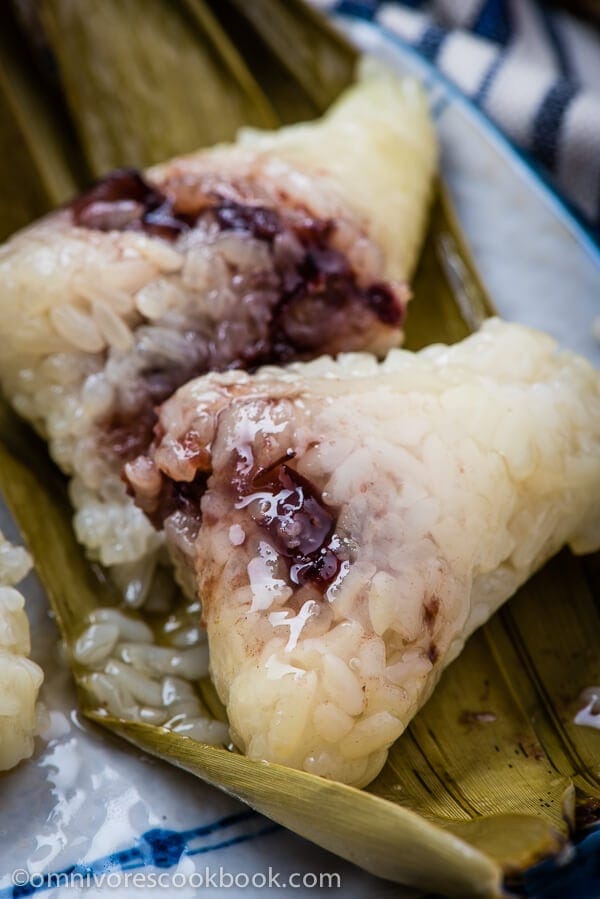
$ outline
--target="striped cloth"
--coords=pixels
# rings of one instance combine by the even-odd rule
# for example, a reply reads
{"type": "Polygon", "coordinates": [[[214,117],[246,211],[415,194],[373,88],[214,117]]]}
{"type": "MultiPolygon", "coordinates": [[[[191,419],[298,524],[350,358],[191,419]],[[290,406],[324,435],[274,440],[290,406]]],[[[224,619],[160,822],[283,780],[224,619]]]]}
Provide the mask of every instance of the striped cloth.
{"type": "Polygon", "coordinates": [[[376,22],[402,37],[433,63],[500,126],[507,136],[534,160],[592,231],[600,240],[600,32],[568,14],[532,0],[395,0],[313,0],[322,9],[356,16],[376,22]]]}

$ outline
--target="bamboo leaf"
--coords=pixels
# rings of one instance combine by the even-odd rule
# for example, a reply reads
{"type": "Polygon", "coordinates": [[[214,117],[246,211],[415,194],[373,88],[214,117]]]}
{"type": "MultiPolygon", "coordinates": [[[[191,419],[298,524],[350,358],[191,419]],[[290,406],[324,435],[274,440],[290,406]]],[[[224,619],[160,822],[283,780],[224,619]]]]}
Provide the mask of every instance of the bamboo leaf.
{"type": "Polygon", "coordinates": [[[73,155],[60,120],[55,119],[56,110],[48,105],[32,70],[26,48],[20,39],[8,7],[4,6],[0,12],[0,155],[2,159],[0,170],[0,191],[2,198],[0,209],[0,239],[69,197],[77,190],[75,176],[71,170],[73,155]]]}
{"type": "Polygon", "coordinates": [[[292,0],[282,3],[277,0],[255,0],[251,3],[240,0],[213,0],[212,7],[244,53],[249,65],[277,109],[283,120],[287,122],[316,116],[325,111],[341,91],[352,79],[357,57],[356,49],[320,14],[310,5],[292,0]]]}
{"type": "Polygon", "coordinates": [[[429,344],[442,341],[451,343],[461,340],[478,327],[485,318],[495,314],[494,306],[481,280],[453,209],[449,194],[440,183],[430,218],[430,223],[413,282],[413,300],[409,307],[405,338],[406,346],[412,350],[417,350],[429,344]]]}
{"type": "Polygon", "coordinates": [[[124,737],[135,745],[196,775],[252,806],[272,819],[379,876],[464,899],[470,896],[500,896],[499,869],[492,861],[457,837],[434,826],[409,810],[380,799],[363,791],[278,765],[254,762],[241,755],[202,745],[159,728],[92,715],[92,719],[124,737]]]}
{"type": "Polygon", "coordinates": [[[67,99],[87,158],[95,174],[126,164],[143,166],[232,137],[242,123],[268,127],[277,123],[269,104],[228,39],[201,0],[169,3],[158,0],[43,0],[42,12],[49,42],[57,58],[67,99]]]}
{"type": "Polygon", "coordinates": [[[245,60],[253,76],[268,97],[281,123],[286,124],[313,119],[319,115],[319,109],[317,105],[283,65],[262,37],[243,14],[243,7],[237,7],[226,0],[213,0],[210,7],[245,60]]]}
{"type": "Polygon", "coordinates": [[[533,722],[537,735],[554,768],[569,775],[583,795],[600,799],[600,733],[594,729],[575,725],[573,720],[578,708],[578,696],[584,688],[600,683],[600,657],[593,636],[600,633],[599,594],[586,577],[586,567],[600,564],[600,553],[581,561],[565,550],[528,583],[494,623],[494,639],[506,667],[510,666],[510,672],[505,672],[533,722]]]}
{"type": "Polygon", "coordinates": [[[491,842],[495,845],[494,855],[507,871],[520,863],[511,855],[513,828],[507,834],[507,841],[497,845],[497,835],[504,831],[496,816],[519,815],[519,855],[529,856],[529,863],[542,854],[538,840],[555,847],[567,833],[566,817],[572,817],[571,782],[567,774],[557,772],[549,762],[529,720],[495,660],[488,630],[484,629],[470,640],[457,663],[450,667],[429,702],[413,722],[408,731],[392,748],[387,766],[368,790],[406,805],[429,818],[433,815],[452,831],[488,851],[491,842]]]}

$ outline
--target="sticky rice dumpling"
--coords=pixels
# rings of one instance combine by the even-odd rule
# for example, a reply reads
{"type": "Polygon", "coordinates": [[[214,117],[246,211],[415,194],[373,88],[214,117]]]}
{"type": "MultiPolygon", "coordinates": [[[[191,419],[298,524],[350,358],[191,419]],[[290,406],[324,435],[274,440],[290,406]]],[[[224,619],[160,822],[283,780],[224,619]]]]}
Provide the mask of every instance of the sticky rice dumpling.
{"type": "Polygon", "coordinates": [[[144,172],[126,169],[111,173],[76,200],[16,235],[0,251],[0,383],[14,407],[48,439],[53,458],[70,477],[77,535],[92,556],[106,565],[132,563],[152,552],[161,541],[125,493],[120,476],[122,466],[149,446],[156,419],[154,407],[190,378],[211,370],[248,368],[358,349],[381,354],[400,342],[410,276],[424,228],[436,156],[435,139],[423,93],[415,83],[379,70],[368,73],[345,93],[322,120],[269,132],[242,132],[237,143],[175,159],[144,172]]]}
{"type": "Polygon", "coordinates": [[[156,444],[125,468],[138,504],[166,535],[177,568],[202,598],[214,683],[228,711],[234,741],[250,757],[278,762],[358,786],[368,783],[384,765],[387,751],[431,693],[443,669],[459,654],[467,638],[537,569],[566,542],[578,553],[600,546],[600,375],[582,357],[559,351],[550,336],[492,319],[477,333],[455,346],[434,345],[416,354],[393,349],[380,364],[369,354],[349,354],[281,368],[265,367],[253,375],[240,372],[207,375],[182,387],[160,410],[156,444]]]}

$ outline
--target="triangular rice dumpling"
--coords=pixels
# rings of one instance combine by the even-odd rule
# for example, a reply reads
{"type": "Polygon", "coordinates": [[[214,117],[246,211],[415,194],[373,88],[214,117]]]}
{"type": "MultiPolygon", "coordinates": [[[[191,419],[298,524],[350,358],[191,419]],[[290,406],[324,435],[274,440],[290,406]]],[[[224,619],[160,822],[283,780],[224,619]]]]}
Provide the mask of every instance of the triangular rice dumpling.
{"type": "Polygon", "coordinates": [[[0,381],[11,402],[49,441],[54,459],[73,479],[71,493],[77,512],[75,523],[78,536],[93,556],[108,565],[135,561],[158,544],[156,535],[126,496],[120,478],[121,465],[147,448],[155,421],[154,407],[190,378],[208,371],[312,358],[323,353],[365,349],[381,354],[400,342],[410,275],[424,228],[436,157],[435,139],[423,93],[415,83],[377,69],[348,90],[322,120],[269,133],[245,132],[236,143],[167,162],[144,173],[131,169],[111,173],[70,204],[16,235],[0,251],[0,381]]]}
{"type": "Polygon", "coordinates": [[[578,553],[600,546],[600,376],[583,358],[558,350],[550,336],[492,319],[479,332],[453,347],[435,345],[416,354],[393,349],[382,364],[362,353],[281,368],[265,367],[254,375],[238,372],[209,375],[183,386],[160,410],[157,441],[150,451],[126,467],[138,503],[165,533],[181,576],[188,579],[202,597],[214,683],[227,708],[234,742],[251,757],[279,762],[352,784],[365,785],[380,771],[389,748],[433,690],[442,669],[459,654],[467,638],[538,568],[566,542],[578,553]]]}

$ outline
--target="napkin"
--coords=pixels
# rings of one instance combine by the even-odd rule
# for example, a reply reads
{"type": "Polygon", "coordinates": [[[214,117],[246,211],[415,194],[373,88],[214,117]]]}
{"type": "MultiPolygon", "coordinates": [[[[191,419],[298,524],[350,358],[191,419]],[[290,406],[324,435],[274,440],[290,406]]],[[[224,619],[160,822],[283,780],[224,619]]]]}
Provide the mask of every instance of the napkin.
{"type": "Polygon", "coordinates": [[[600,237],[600,31],[557,8],[531,0],[397,0],[313,0],[322,10],[369,19],[395,34],[417,49],[494,121],[506,135],[527,156],[599,241],[600,237]]]}

